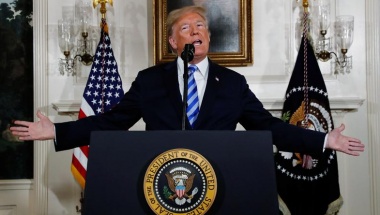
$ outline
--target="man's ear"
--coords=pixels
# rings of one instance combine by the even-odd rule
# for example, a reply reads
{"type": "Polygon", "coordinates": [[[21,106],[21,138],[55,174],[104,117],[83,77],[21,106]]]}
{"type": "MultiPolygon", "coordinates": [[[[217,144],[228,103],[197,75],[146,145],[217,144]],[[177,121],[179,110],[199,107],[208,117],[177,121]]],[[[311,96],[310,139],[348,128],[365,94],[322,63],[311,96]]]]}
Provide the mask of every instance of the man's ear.
{"type": "Polygon", "coordinates": [[[177,48],[177,43],[173,37],[171,35],[169,38],[169,42],[171,46],[173,51],[176,50],[177,50],[178,46],[177,48]]]}

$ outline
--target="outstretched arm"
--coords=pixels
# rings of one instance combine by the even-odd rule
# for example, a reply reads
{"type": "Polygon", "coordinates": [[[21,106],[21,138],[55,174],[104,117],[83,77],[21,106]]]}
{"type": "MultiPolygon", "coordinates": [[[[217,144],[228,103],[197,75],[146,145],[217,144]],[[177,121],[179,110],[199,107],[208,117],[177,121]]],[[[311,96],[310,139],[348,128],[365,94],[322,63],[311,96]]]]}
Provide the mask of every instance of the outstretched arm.
{"type": "Polygon", "coordinates": [[[356,156],[360,156],[359,152],[363,152],[364,150],[364,144],[361,143],[361,141],[355,138],[350,137],[342,135],[342,133],[341,133],[345,128],[344,124],[343,124],[339,127],[334,129],[330,132],[329,132],[327,140],[326,147],[327,148],[342,152],[351,155],[356,156]]]}
{"type": "Polygon", "coordinates": [[[21,140],[45,140],[54,139],[55,137],[54,125],[50,120],[49,118],[44,115],[39,111],[37,111],[37,116],[39,119],[39,121],[35,122],[22,121],[18,120],[14,121],[15,126],[10,127],[10,131],[11,130],[13,135],[17,136],[21,140]]]}

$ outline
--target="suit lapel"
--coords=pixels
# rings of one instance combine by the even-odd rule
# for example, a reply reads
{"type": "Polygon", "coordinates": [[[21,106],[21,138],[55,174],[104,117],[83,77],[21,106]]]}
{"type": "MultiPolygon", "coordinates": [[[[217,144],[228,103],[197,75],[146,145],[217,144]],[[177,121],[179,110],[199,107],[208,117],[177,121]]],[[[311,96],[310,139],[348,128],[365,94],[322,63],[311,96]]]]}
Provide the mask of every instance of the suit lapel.
{"type": "Polygon", "coordinates": [[[196,120],[194,125],[194,129],[197,129],[207,117],[212,110],[213,105],[215,101],[217,92],[219,87],[219,79],[217,76],[217,67],[209,59],[209,72],[208,76],[207,83],[199,114],[197,120],[196,120]]]}
{"type": "Polygon", "coordinates": [[[164,67],[165,72],[165,76],[164,81],[165,79],[165,85],[169,94],[170,99],[176,111],[179,118],[181,119],[182,117],[182,107],[183,109],[182,98],[179,89],[178,78],[178,74],[177,61],[175,60],[164,67]]]}

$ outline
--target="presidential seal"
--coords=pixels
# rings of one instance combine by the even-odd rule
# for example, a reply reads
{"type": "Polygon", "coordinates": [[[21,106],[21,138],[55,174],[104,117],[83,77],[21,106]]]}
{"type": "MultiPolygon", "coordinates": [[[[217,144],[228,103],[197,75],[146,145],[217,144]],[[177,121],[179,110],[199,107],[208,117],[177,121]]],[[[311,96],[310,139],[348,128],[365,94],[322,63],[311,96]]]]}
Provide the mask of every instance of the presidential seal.
{"type": "MultiPolygon", "coordinates": [[[[313,157],[310,155],[293,152],[288,152],[280,151],[276,157],[277,172],[296,181],[305,181],[312,182],[324,179],[328,176],[330,166],[335,163],[336,155],[335,151],[326,149],[323,156],[317,157],[313,157]]],[[[327,108],[323,103],[315,100],[311,100],[307,117],[308,120],[306,129],[327,133],[333,129],[332,117],[327,108]]],[[[301,127],[304,122],[305,116],[305,110],[306,106],[305,102],[302,102],[299,108],[290,116],[289,123],[301,127]]],[[[318,92],[322,91],[323,90],[318,90],[318,92]]]]}
{"type": "Polygon", "coordinates": [[[217,191],[217,181],[215,173],[210,163],[201,155],[194,151],[186,149],[173,149],[165,152],[156,157],[150,164],[147,169],[145,174],[143,186],[145,198],[149,206],[154,213],[158,215],[162,214],[175,215],[188,215],[190,214],[203,215],[209,210],[215,199],[217,191]]]}

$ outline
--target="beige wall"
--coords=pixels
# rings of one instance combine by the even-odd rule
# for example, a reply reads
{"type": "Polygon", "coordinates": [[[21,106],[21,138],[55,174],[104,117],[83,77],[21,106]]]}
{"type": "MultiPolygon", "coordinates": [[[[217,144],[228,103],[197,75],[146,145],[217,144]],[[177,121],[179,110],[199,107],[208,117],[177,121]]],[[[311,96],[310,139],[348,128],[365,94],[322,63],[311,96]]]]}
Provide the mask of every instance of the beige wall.
{"type": "MultiPolygon", "coordinates": [[[[354,68],[350,74],[333,75],[329,68],[329,63],[321,63],[320,66],[325,77],[336,126],[341,123],[346,123],[345,134],[357,137],[367,144],[367,151],[357,158],[342,154],[338,154],[341,192],[345,201],[341,214],[347,215],[368,214],[380,214],[380,206],[375,203],[379,200],[379,162],[375,163],[379,158],[376,152],[380,153],[378,143],[380,138],[367,131],[377,130],[379,125],[378,106],[378,95],[371,92],[377,89],[375,81],[380,79],[376,76],[379,66],[376,57],[378,53],[375,48],[379,50],[378,39],[379,19],[375,12],[379,5],[375,0],[358,1],[350,0],[332,0],[337,15],[350,14],[355,15],[355,37],[349,55],[353,54],[354,68]],[[367,90],[370,98],[371,103],[367,103],[367,90]],[[367,77],[370,81],[367,85],[367,77]]],[[[296,1],[256,0],[253,9],[253,23],[254,64],[246,67],[237,67],[231,68],[246,76],[252,90],[274,114],[278,114],[296,56],[294,25],[298,16],[296,1]]],[[[63,57],[57,44],[57,20],[62,17],[62,7],[73,6],[75,0],[63,1],[58,0],[40,1],[34,0],[35,15],[34,19],[36,52],[35,66],[36,82],[35,107],[45,112],[56,122],[76,119],[75,113],[68,115],[65,111],[77,110],[86,79],[87,68],[83,68],[80,77],[60,76],[58,72],[58,58],[63,57]],[[56,105],[54,110],[52,103],[56,105]]],[[[115,0],[113,8],[109,9],[107,17],[110,25],[110,33],[115,55],[126,91],[138,71],[152,65],[153,59],[152,14],[152,0],[115,0]]],[[[30,201],[26,203],[14,203],[30,207],[37,214],[76,214],[74,206],[79,205],[80,190],[70,173],[71,150],[56,153],[50,141],[37,141],[35,149],[35,179],[30,201]]],[[[140,123],[133,128],[143,130],[143,124],[140,123]]],[[[8,192],[4,190],[0,192],[0,197],[8,192]]],[[[30,195],[27,190],[22,196],[30,195]]],[[[97,26],[98,21],[94,21],[93,26],[97,26]]]]}

